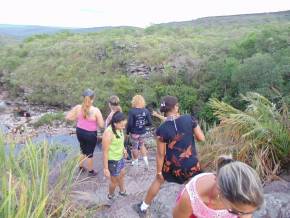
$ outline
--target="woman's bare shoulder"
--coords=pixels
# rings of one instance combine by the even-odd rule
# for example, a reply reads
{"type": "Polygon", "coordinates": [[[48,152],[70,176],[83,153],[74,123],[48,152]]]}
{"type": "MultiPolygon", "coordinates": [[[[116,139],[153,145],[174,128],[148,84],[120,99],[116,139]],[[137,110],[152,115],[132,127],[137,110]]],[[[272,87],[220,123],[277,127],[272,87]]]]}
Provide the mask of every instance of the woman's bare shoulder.
{"type": "Polygon", "coordinates": [[[204,197],[202,196],[207,196],[212,192],[213,188],[216,184],[216,176],[213,174],[207,174],[197,179],[196,184],[196,189],[199,196],[204,197]]]}

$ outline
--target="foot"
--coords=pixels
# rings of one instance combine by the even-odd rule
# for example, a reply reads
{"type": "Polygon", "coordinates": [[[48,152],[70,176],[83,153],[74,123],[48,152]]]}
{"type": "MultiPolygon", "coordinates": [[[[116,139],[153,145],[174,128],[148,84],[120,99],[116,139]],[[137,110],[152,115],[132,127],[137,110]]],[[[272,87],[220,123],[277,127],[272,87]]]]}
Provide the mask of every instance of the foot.
{"type": "Polygon", "coordinates": [[[93,177],[97,175],[97,172],[93,170],[92,170],[88,172],[88,176],[89,176],[93,177]]]}
{"type": "Polygon", "coordinates": [[[143,210],[141,210],[142,201],[141,203],[135,204],[133,206],[133,210],[138,214],[140,218],[144,218],[148,217],[148,212],[147,214],[148,210],[149,209],[143,210]]]}
{"type": "Polygon", "coordinates": [[[120,191],[119,190],[119,195],[124,196],[124,197],[129,195],[127,194],[126,190],[122,192],[120,191]]]}
{"type": "Polygon", "coordinates": [[[138,166],[138,158],[137,160],[133,160],[132,162],[132,166],[138,166]]]}
{"type": "Polygon", "coordinates": [[[86,171],[86,169],[84,167],[80,166],[79,167],[79,172],[81,172],[82,173],[86,171]]]}
{"type": "Polygon", "coordinates": [[[115,195],[114,194],[110,195],[112,194],[107,194],[107,200],[111,201],[111,199],[112,201],[115,195]]]}

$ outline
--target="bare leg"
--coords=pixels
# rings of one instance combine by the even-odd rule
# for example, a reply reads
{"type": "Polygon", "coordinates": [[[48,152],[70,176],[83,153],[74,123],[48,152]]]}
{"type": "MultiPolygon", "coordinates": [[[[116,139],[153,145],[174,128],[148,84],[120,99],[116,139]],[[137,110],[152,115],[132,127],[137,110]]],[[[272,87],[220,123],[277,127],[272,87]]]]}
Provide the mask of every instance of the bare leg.
{"type": "Polygon", "coordinates": [[[124,183],[125,169],[122,169],[119,176],[117,177],[119,189],[120,189],[120,192],[125,192],[126,191],[125,188],[124,183]]]}
{"type": "Polygon", "coordinates": [[[147,170],[149,169],[149,164],[147,154],[147,150],[144,144],[143,144],[140,149],[140,151],[143,157],[143,159],[145,163],[147,170]]]}
{"type": "Polygon", "coordinates": [[[148,191],[147,192],[144,202],[149,205],[150,205],[155,196],[157,195],[159,191],[162,184],[164,183],[164,179],[161,179],[156,177],[152,184],[151,185],[148,191]]]}
{"type": "Polygon", "coordinates": [[[86,158],[86,156],[82,154],[80,154],[79,161],[79,167],[83,167],[84,161],[86,158]]]}
{"type": "Polygon", "coordinates": [[[110,178],[109,193],[111,196],[114,194],[116,186],[117,186],[118,182],[116,177],[112,176],[110,178]]]}
{"type": "Polygon", "coordinates": [[[93,157],[91,157],[87,159],[87,163],[88,169],[89,171],[93,170],[93,157]]]}
{"type": "Polygon", "coordinates": [[[143,157],[146,156],[147,156],[147,150],[144,144],[140,147],[140,151],[143,157]]]}
{"type": "Polygon", "coordinates": [[[133,148],[132,150],[132,154],[133,160],[134,160],[138,159],[138,152],[139,154],[138,149],[133,148]]]}

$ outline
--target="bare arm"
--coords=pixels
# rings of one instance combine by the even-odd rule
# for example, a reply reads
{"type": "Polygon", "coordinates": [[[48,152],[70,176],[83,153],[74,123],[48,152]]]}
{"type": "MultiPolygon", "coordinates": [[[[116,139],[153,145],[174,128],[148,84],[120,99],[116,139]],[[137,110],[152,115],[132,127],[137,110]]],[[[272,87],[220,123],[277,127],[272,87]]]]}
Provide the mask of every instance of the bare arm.
{"type": "Polygon", "coordinates": [[[99,127],[102,128],[104,127],[104,120],[101,112],[97,107],[96,109],[96,119],[99,127]]]}
{"type": "Polygon", "coordinates": [[[196,128],[193,129],[194,133],[194,135],[197,141],[204,141],[205,139],[205,138],[204,134],[199,125],[197,125],[196,128]]]}
{"type": "Polygon", "coordinates": [[[78,113],[80,106],[81,105],[78,105],[74,107],[69,111],[68,111],[65,117],[65,119],[71,121],[75,121],[77,118],[78,113]]]}
{"type": "Polygon", "coordinates": [[[159,174],[163,171],[162,170],[165,154],[166,145],[163,141],[162,143],[158,138],[157,141],[157,150],[156,161],[157,165],[156,166],[157,170],[157,174],[159,174]]]}
{"type": "Polygon", "coordinates": [[[109,177],[110,175],[108,168],[108,157],[109,149],[111,142],[112,138],[112,134],[107,128],[104,133],[102,138],[102,142],[103,158],[103,162],[104,172],[105,176],[109,177]]]}
{"type": "Polygon", "coordinates": [[[157,112],[155,110],[154,112],[153,110],[152,115],[160,119],[162,122],[165,121],[166,117],[165,117],[157,112]]]}
{"type": "Polygon", "coordinates": [[[174,209],[173,210],[173,218],[187,218],[191,216],[192,214],[192,209],[190,199],[187,191],[185,189],[182,195],[178,201],[174,209]]]}

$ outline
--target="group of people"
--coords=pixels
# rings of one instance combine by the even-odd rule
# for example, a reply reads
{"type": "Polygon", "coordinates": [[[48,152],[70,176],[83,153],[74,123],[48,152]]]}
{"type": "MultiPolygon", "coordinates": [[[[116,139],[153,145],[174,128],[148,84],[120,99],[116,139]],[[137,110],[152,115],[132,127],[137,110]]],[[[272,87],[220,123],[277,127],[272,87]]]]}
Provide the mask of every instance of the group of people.
{"type": "Polygon", "coordinates": [[[177,198],[173,214],[174,218],[190,217],[197,218],[207,218],[211,217],[234,218],[242,217],[249,218],[263,203],[263,194],[261,182],[254,169],[244,163],[234,160],[230,157],[226,156],[219,157],[217,161],[217,173],[202,173],[198,158],[195,141],[204,141],[205,137],[194,115],[180,115],[178,100],[175,96],[166,96],[161,99],[160,111],[163,115],[156,112],[150,113],[146,108],[144,98],[140,95],[133,96],[132,107],[128,113],[128,118],[122,111],[119,98],[115,96],[109,97],[109,106],[111,111],[105,122],[99,109],[93,106],[94,92],[88,88],[83,94],[84,99],[82,105],[77,105],[67,113],[66,120],[77,120],[76,129],[77,137],[79,141],[81,150],[80,170],[85,170],[83,164],[84,158],[87,158],[87,168],[89,175],[97,175],[93,168],[92,156],[97,142],[96,131],[100,128],[105,127],[102,139],[103,160],[104,174],[110,181],[107,197],[110,200],[114,198],[116,186],[119,186],[119,195],[124,196],[128,195],[124,184],[126,151],[124,143],[128,137],[132,145],[132,165],[138,165],[139,150],[142,155],[147,170],[149,165],[145,144],[146,126],[152,125],[151,115],[161,118],[161,124],[156,130],[156,142],[157,146],[156,159],[156,176],[148,190],[144,200],[133,207],[140,217],[146,217],[150,205],[165,181],[184,185],[177,198]]]}

